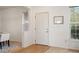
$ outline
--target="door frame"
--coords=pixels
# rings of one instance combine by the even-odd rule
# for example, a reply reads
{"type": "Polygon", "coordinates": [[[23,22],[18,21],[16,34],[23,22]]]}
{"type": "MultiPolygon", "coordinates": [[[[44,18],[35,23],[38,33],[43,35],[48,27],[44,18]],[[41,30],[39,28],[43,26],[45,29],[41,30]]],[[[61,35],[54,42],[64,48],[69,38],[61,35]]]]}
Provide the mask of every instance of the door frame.
{"type": "Polygon", "coordinates": [[[50,44],[49,35],[49,12],[37,12],[35,15],[35,45],[36,43],[36,17],[38,14],[47,13],[48,15],[48,42],[47,46],[51,45],[50,44]]]}

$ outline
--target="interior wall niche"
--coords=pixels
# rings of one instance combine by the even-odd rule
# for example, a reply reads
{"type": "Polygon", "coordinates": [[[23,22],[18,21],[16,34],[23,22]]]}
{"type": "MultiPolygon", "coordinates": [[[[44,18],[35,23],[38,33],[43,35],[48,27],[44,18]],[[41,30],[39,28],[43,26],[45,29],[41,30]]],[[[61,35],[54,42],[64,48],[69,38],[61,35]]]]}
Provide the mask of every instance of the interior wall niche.
{"type": "Polygon", "coordinates": [[[24,31],[28,31],[29,29],[29,21],[28,16],[29,18],[28,12],[24,12],[24,21],[23,28],[24,26],[24,31]]]}
{"type": "Polygon", "coordinates": [[[26,23],[24,25],[24,31],[28,31],[29,25],[30,24],[26,23]]]}
{"type": "Polygon", "coordinates": [[[24,12],[24,17],[25,21],[28,21],[28,12],[24,12]]]}

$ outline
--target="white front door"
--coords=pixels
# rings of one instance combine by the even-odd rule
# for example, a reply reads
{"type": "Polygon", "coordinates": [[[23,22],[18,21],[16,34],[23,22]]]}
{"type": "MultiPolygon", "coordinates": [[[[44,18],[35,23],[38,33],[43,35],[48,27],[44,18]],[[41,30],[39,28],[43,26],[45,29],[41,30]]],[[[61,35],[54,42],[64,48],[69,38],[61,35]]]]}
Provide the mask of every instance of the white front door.
{"type": "Polygon", "coordinates": [[[48,36],[48,22],[49,16],[47,12],[43,12],[41,13],[37,13],[36,16],[36,44],[39,44],[48,45],[49,41],[48,36]]]}

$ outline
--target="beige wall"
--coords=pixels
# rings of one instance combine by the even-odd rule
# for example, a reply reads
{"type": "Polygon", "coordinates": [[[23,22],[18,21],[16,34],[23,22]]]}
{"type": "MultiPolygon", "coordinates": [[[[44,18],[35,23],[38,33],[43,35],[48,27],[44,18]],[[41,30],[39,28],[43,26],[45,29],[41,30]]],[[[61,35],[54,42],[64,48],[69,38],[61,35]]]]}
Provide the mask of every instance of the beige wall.
{"type": "Polygon", "coordinates": [[[9,8],[1,11],[2,15],[2,32],[5,32],[10,33],[10,40],[14,41],[18,41],[21,42],[22,38],[21,40],[22,36],[22,14],[25,10],[26,12],[26,9],[22,7],[16,7],[14,8],[9,8]]]}

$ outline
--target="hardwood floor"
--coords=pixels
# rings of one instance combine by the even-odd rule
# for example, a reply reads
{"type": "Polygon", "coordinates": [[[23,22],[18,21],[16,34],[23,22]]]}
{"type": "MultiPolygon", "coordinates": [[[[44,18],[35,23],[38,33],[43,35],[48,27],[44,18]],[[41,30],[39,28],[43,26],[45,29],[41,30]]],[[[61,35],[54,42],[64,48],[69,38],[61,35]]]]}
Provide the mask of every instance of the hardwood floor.
{"type": "Polygon", "coordinates": [[[12,42],[11,40],[10,45],[15,47],[9,48],[8,52],[9,51],[8,53],[79,53],[79,50],[74,50],[62,48],[55,47],[51,47],[46,45],[34,44],[25,48],[22,48],[21,43],[19,42],[12,42]]]}
{"type": "Polygon", "coordinates": [[[9,52],[13,53],[17,51],[22,49],[22,45],[21,42],[14,41],[10,41],[10,45],[14,46],[15,47],[9,48],[9,52]]]}
{"type": "Polygon", "coordinates": [[[79,50],[74,50],[62,48],[55,47],[51,47],[44,45],[43,45],[34,44],[26,48],[18,49],[17,49],[15,53],[79,53],[79,50]]]}
{"type": "Polygon", "coordinates": [[[79,53],[79,50],[71,49],[62,48],[56,47],[50,47],[49,50],[48,50],[44,53],[79,53]]]}
{"type": "Polygon", "coordinates": [[[34,44],[26,48],[18,50],[18,51],[15,52],[17,53],[42,53],[48,50],[49,48],[50,47],[46,45],[42,45],[34,44]]]}

